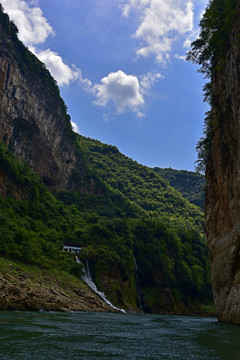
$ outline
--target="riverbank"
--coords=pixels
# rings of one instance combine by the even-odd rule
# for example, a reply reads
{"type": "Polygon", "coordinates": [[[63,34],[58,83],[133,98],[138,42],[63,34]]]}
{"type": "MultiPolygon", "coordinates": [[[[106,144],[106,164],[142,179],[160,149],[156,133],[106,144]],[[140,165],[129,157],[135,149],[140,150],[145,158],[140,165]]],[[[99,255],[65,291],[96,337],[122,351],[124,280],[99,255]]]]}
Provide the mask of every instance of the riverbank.
{"type": "MultiPolygon", "coordinates": [[[[105,312],[118,312],[118,310],[110,306],[97,294],[89,288],[84,281],[76,277],[61,271],[46,269],[41,269],[35,266],[25,265],[19,262],[12,261],[4,258],[0,258],[0,310],[41,311],[70,311],[105,312]]],[[[203,305],[197,304],[188,307],[178,304],[174,310],[156,311],[155,313],[162,314],[192,316],[209,317],[215,316],[215,308],[211,305],[203,305]]],[[[128,312],[137,312],[130,309],[124,309],[128,312]]]]}
{"type": "Polygon", "coordinates": [[[108,305],[97,295],[81,280],[68,274],[57,270],[41,269],[37,267],[23,264],[2,258],[0,258],[0,310],[24,310],[37,311],[41,310],[48,311],[86,311],[109,312],[117,312],[108,305]]]}

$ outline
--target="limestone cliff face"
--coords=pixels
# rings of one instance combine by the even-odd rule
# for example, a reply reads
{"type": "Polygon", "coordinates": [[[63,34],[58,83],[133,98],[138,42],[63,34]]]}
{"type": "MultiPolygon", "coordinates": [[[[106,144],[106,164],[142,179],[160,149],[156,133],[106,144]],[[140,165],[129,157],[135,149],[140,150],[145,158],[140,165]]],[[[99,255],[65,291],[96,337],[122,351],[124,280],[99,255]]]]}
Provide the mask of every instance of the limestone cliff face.
{"type": "MultiPolygon", "coordinates": [[[[22,49],[15,47],[16,41],[6,34],[0,36],[0,141],[4,140],[9,147],[21,161],[26,161],[52,191],[58,191],[67,187],[72,171],[79,160],[76,155],[71,136],[69,136],[70,128],[69,119],[64,108],[63,102],[59,102],[59,98],[53,93],[53,80],[40,62],[36,58],[36,71],[42,68],[44,76],[49,76],[51,87],[48,82],[40,76],[36,77],[32,70],[26,68],[25,71],[22,71],[21,56],[17,53],[22,49]]],[[[0,27],[0,33],[4,33],[1,25],[0,27]]]]}
{"type": "Polygon", "coordinates": [[[206,178],[207,187],[206,190],[206,227],[212,272],[213,288],[217,315],[219,320],[234,323],[240,323],[240,17],[240,13],[237,17],[237,21],[234,25],[229,40],[229,49],[226,55],[226,60],[221,70],[215,70],[212,77],[213,94],[212,150],[211,157],[207,167],[206,178]]]}

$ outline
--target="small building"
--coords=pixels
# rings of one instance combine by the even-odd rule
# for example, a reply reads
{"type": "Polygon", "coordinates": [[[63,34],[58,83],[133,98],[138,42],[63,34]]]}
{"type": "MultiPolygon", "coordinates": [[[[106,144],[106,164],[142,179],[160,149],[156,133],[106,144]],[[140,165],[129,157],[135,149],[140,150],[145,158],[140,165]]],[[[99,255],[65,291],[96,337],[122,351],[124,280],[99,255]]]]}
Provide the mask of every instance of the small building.
{"type": "Polygon", "coordinates": [[[75,244],[67,243],[63,245],[63,251],[64,251],[72,253],[80,253],[82,248],[82,246],[78,244],[75,244]]]}

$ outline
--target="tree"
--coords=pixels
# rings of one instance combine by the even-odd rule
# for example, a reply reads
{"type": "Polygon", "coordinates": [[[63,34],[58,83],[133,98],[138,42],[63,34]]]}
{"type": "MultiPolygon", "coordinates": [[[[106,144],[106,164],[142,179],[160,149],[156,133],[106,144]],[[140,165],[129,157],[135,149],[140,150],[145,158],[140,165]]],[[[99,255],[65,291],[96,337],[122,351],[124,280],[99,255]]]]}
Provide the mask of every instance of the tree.
{"type": "MultiPolygon", "coordinates": [[[[200,22],[200,32],[199,36],[192,44],[192,48],[188,54],[187,59],[201,66],[200,67],[199,72],[203,73],[206,78],[210,79],[203,88],[204,94],[204,100],[208,102],[212,108],[212,88],[211,84],[213,72],[221,69],[225,62],[225,55],[228,49],[229,43],[229,35],[237,13],[237,0],[210,0],[202,19],[200,22]]],[[[199,172],[204,172],[211,152],[211,144],[212,140],[211,136],[212,110],[211,110],[206,113],[204,124],[203,136],[199,141],[196,147],[198,154],[198,158],[196,168],[199,172]]]]}

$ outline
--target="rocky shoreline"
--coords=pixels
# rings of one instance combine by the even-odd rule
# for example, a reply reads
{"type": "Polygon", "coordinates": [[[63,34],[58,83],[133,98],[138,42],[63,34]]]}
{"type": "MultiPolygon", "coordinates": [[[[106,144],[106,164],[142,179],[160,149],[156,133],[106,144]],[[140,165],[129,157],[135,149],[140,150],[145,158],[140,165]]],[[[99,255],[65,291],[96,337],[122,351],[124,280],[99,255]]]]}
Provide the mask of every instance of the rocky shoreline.
{"type": "Polygon", "coordinates": [[[20,264],[13,264],[12,262],[5,260],[4,266],[0,265],[0,310],[45,311],[87,311],[110,312],[117,312],[108,305],[96,294],[91,291],[81,280],[64,273],[55,274],[50,271],[34,268],[34,273],[24,269],[20,264]]]}
{"type": "MultiPolygon", "coordinates": [[[[25,265],[19,262],[14,262],[8,259],[0,258],[0,311],[9,311],[13,310],[20,311],[56,311],[65,312],[72,311],[95,312],[108,312],[119,313],[117,309],[110,306],[97,294],[92,291],[82,280],[66,273],[55,270],[41,269],[35,266],[25,265]]],[[[194,316],[206,317],[207,316],[215,316],[215,312],[213,307],[207,307],[199,305],[188,307],[179,305],[175,309],[163,311],[156,311],[155,314],[194,316]]],[[[129,308],[127,312],[143,313],[139,310],[134,310],[129,308]]]]}

